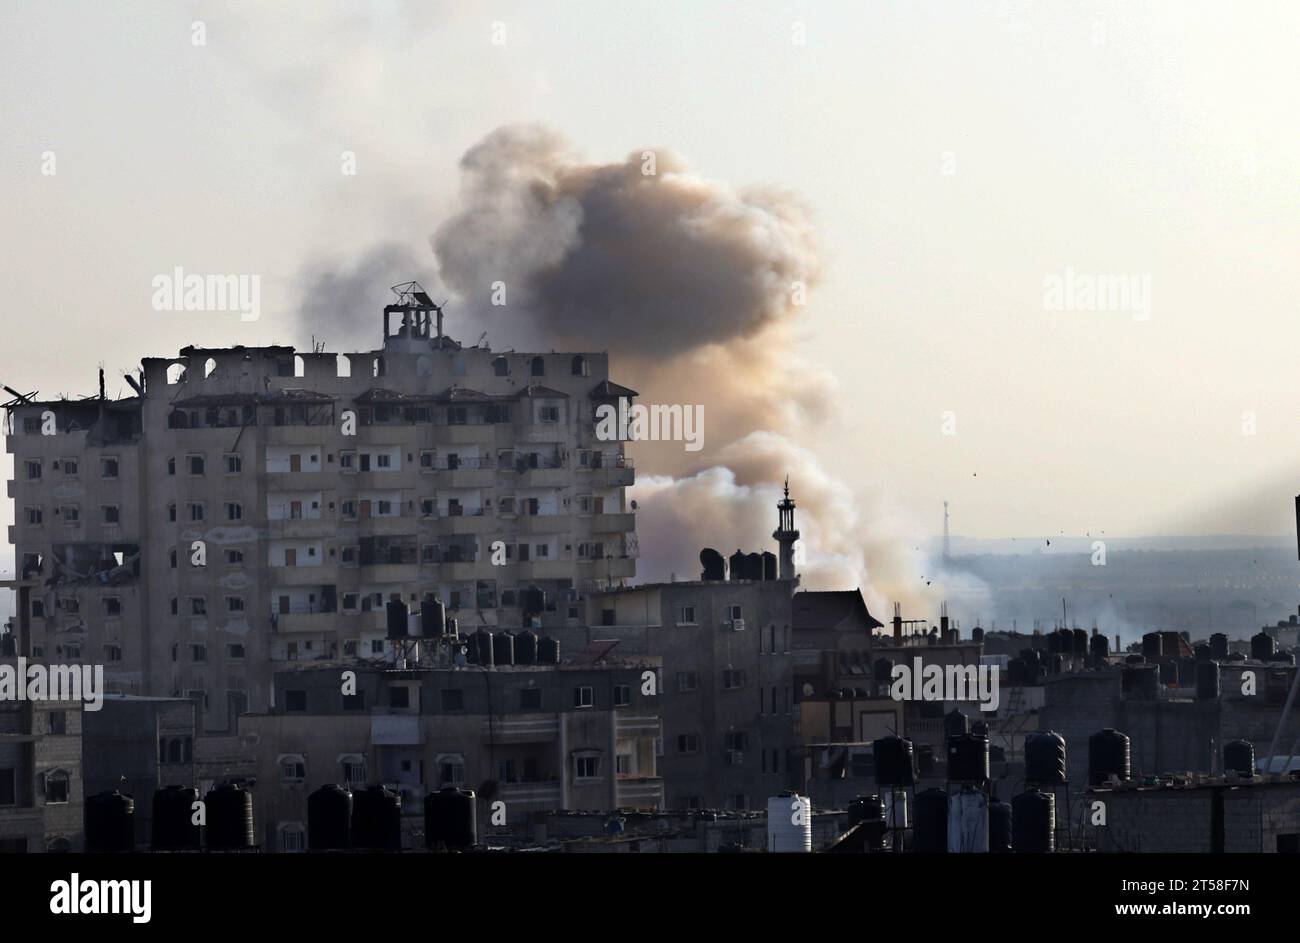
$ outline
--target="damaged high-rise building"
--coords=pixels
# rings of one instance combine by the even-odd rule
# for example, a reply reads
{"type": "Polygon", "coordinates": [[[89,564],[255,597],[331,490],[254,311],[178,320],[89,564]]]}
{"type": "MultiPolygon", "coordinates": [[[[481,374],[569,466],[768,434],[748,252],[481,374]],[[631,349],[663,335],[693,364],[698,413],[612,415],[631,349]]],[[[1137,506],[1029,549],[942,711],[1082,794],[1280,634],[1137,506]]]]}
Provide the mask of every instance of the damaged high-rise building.
{"type": "Polygon", "coordinates": [[[200,705],[203,732],[234,731],[238,712],[269,709],[272,673],[290,663],[385,657],[385,604],[394,598],[413,603],[434,592],[463,627],[580,624],[582,592],[619,585],[635,573],[635,526],[624,495],[634,476],[621,442],[597,440],[595,410],[636,393],[609,381],[607,354],[496,352],[485,346],[466,347],[443,333],[443,313],[414,282],[383,310],[383,348],[344,355],[286,347],[184,348],[175,358],[145,358],[130,398],[99,398],[46,400],[23,395],[7,404],[7,446],[14,459],[15,524],[10,535],[20,574],[40,583],[30,594],[30,638],[18,640],[30,655],[52,661],[102,663],[110,692],[190,696],[200,705]]]}

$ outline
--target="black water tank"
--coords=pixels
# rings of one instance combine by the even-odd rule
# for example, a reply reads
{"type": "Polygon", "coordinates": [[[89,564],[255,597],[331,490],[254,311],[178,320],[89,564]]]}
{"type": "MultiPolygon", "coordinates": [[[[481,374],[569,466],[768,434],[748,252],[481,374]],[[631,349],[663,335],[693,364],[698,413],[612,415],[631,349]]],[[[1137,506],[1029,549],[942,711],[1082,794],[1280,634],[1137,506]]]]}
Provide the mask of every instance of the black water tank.
{"type": "Polygon", "coordinates": [[[1042,651],[1036,648],[1029,648],[1021,651],[1019,654],[1020,659],[1028,665],[1042,665],[1045,659],[1042,651]]]}
{"type": "Polygon", "coordinates": [[[236,783],[226,782],[209,791],[205,798],[207,847],[211,850],[235,850],[255,847],[252,793],[236,783]]]}
{"type": "Polygon", "coordinates": [[[1079,655],[1087,655],[1089,648],[1089,638],[1088,634],[1084,629],[1073,629],[1073,653],[1079,655]]]}
{"type": "Polygon", "coordinates": [[[201,846],[201,826],[193,824],[194,804],[200,799],[197,788],[172,785],[155,791],[152,801],[151,848],[156,851],[198,850],[201,846]]]}
{"type": "Polygon", "coordinates": [[[1174,661],[1161,661],[1159,664],[1159,683],[1165,685],[1176,685],[1179,681],[1179,664],[1174,661]]]}
{"type": "Polygon", "coordinates": [[[1090,637],[1089,642],[1089,651],[1093,658],[1104,659],[1108,657],[1109,653],[1109,641],[1106,635],[1099,633],[1090,637]]]}
{"type": "Polygon", "coordinates": [[[1059,632],[1054,631],[1047,636],[1047,653],[1052,655],[1061,653],[1062,641],[1059,632]]]}
{"type": "Polygon", "coordinates": [[[1197,700],[1217,700],[1220,695],[1220,676],[1219,665],[1214,661],[1207,660],[1197,662],[1195,680],[1196,694],[1197,700]]]}
{"type": "Polygon", "coordinates": [[[1112,728],[1106,728],[1090,736],[1088,743],[1088,782],[1090,786],[1100,786],[1113,777],[1125,783],[1131,780],[1131,749],[1130,738],[1112,728]]]}
{"type": "Polygon", "coordinates": [[[1121,681],[1123,692],[1133,699],[1144,700],[1154,700],[1158,699],[1160,680],[1159,668],[1155,665],[1132,666],[1123,669],[1121,681]]]}
{"type": "Polygon", "coordinates": [[[1186,688],[1195,686],[1197,676],[1196,672],[1198,663],[1194,657],[1183,657],[1178,660],[1177,667],[1177,681],[1179,686],[1186,688]]]}
{"type": "Polygon", "coordinates": [[[766,581],[775,581],[778,577],[778,563],[776,555],[769,551],[764,551],[761,556],[762,558],[762,578],[766,581]]]}
{"type": "Polygon", "coordinates": [[[1213,633],[1209,639],[1209,643],[1212,659],[1221,661],[1227,659],[1229,652],[1228,636],[1224,633],[1213,633]]]}
{"type": "Polygon", "coordinates": [[[988,726],[986,722],[982,720],[977,720],[971,723],[971,732],[973,736],[988,738],[988,726]]]}
{"type": "Polygon", "coordinates": [[[517,633],[514,640],[514,649],[515,663],[521,665],[531,665],[537,662],[537,634],[525,629],[517,633]]]}
{"type": "Polygon", "coordinates": [[[989,852],[994,853],[1010,853],[1013,849],[1012,807],[1010,803],[998,800],[994,800],[989,803],[988,811],[989,821],[989,852]]]}
{"type": "Polygon", "coordinates": [[[466,850],[477,843],[476,813],[476,797],[473,791],[447,786],[436,792],[429,793],[424,800],[425,845],[431,848],[444,844],[448,850],[466,850]]]}
{"type": "Polygon", "coordinates": [[[1262,631],[1251,637],[1250,643],[1250,655],[1252,659],[1260,661],[1268,661],[1276,650],[1276,642],[1274,638],[1262,631]]]}
{"type": "Polygon", "coordinates": [[[1205,662],[1213,660],[1211,649],[1208,644],[1202,643],[1194,646],[1194,657],[1197,662],[1205,662]]]}
{"type": "Polygon", "coordinates": [[[475,651],[475,663],[485,667],[495,665],[495,659],[494,643],[492,633],[484,629],[478,629],[470,638],[470,643],[475,651]]]}
{"type": "Polygon", "coordinates": [[[948,849],[948,797],[946,792],[936,787],[919,793],[915,799],[914,825],[912,851],[919,853],[946,853],[948,849]]]}
{"type": "Polygon", "coordinates": [[[980,783],[987,781],[990,777],[989,743],[987,737],[977,737],[968,733],[948,737],[948,755],[947,770],[949,782],[980,783]]]}
{"type": "Polygon", "coordinates": [[[390,600],[386,607],[386,615],[387,639],[394,639],[406,638],[408,634],[408,609],[406,603],[400,600],[390,600]]]}
{"type": "Polygon", "coordinates": [[[523,593],[523,614],[525,619],[535,615],[541,614],[545,608],[545,596],[539,587],[530,587],[523,593]]]}
{"type": "Polygon", "coordinates": [[[917,775],[922,778],[927,778],[933,775],[935,771],[934,751],[932,745],[921,745],[915,747],[915,759],[917,775]]]}
{"type": "Polygon", "coordinates": [[[133,797],[114,791],[87,796],[84,801],[84,819],[86,851],[94,853],[103,852],[131,852],[135,849],[134,818],[135,803],[133,797]]]}
{"type": "Polygon", "coordinates": [[[1223,765],[1225,773],[1233,770],[1242,776],[1253,776],[1255,769],[1254,747],[1249,741],[1237,740],[1225,744],[1223,748],[1223,765]]]}
{"type": "Polygon", "coordinates": [[[1142,642],[1142,654],[1149,660],[1153,661],[1159,659],[1162,653],[1161,636],[1159,632],[1151,632],[1143,635],[1142,642]]]}
{"type": "Polygon", "coordinates": [[[888,735],[873,742],[873,751],[875,778],[877,784],[884,786],[905,786],[914,785],[916,780],[913,742],[909,739],[888,735]]]}
{"type": "Polygon", "coordinates": [[[874,679],[877,684],[891,684],[893,680],[892,675],[894,666],[894,662],[888,658],[882,657],[875,660],[873,667],[873,673],[874,679]]]}
{"type": "Polygon", "coordinates": [[[350,790],[336,784],[329,784],[320,787],[309,795],[307,801],[308,835],[308,847],[310,851],[325,851],[345,849],[351,845],[351,825],[353,806],[353,796],[350,790]]]}
{"type": "Polygon", "coordinates": [[[434,596],[430,594],[425,596],[421,605],[420,616],[420,630],[422,637],[429,638],[440,637],[445,633],[446,623],[445,609],[441,601],[434,596]]]}
{"type": "Polygon", "coordinates": [[[728,558],[729,572],[729,577],[732,581],[745,579],[747,570],[746,557],[743,551],[739,549],[728,558]]]}
{"type": "Polygon", "coordinates": [[[1025,782],[1037,784],[1052,785],[1067,783],[1067,752],[1064,737],[1051,730],[1029,734],[1024,743],[1025,769],[1025,782]]]}
{"type": "Polygon", "coordinates": [[[971,637],[973,642],[978,643],[982,643],[985,634],[983,628],[979,626],[973,628],[971,637]]]}
{"type": "Polygon", "coordinates": [[[762,581],[763,577],[763,561],[762,554],[758,552],[752,552],[746,555],[746,561],[745,566],[746,578],[755,581],[762,581]]]}
{"type": "Polygon", "coordinates": [[[1016,853],[1046,853],[1055,851],[1055,796],[1049,792],[1041,792],[1032,788],[1012,799],[1012,820],[1013,848],[1016,853]]]}
{"type": "Polygon", "coordinates": [[[944,727],[945,739],[969,733],[969,719],[964,713],[954,708],[944,716],[944,727]]]}
{"type": "Polygon", "coordinates": [[[537,648],[537,663],[542,664],[560,664],[559,640],[547,635],[539,637],[537,648]]]}
{"type": "Polygon", "coordinates": [[[701,580],[706,581],[721,581],[726,579],[726,565],[723,556],[712,548],[704,548],[699,555],[699,559],[702,566],[701,580]]]}
{"type": "Polygon", "coordinates": [[[1019,659],[1013,659],[1008,662],[1007,669],[1007,684],[1012,687],[1022,687],[1026,685],[1029,670],[1025,663],[1019,659]]]}
{"type": "Polygon", "coordinates": [[[497,666],[509,666],[515,663],[514,634],[508,631],[497,632],[493,637],[493,663],[497,666]]]}
{"type": "Polygon", "coordinates": [[[1143,655],[1134,653],[1135,654],[1130,654],[1125,657],[1125,664],[1132,665],[1141,665],[1146,663],[1146,659],[1143,655]]]}
{"type": "Polygon", "coordinates": [[[352,844],[354,848],[391,851],[401,850],[401,831],[402,801],[399,793],[377,784],[353,793],[352,824],[352,844]]]}

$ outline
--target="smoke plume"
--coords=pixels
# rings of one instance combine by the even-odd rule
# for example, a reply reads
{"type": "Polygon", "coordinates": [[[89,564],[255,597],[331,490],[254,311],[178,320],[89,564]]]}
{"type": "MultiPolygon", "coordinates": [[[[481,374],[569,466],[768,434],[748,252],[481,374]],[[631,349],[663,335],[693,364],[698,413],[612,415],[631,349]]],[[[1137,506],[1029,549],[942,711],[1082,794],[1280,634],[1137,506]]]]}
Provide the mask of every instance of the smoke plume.
{"type": "Polygon", "coordinates": [[[629,448],[638,463],[639,578],[697,578],[699,548],[770,550],[781,484],[788,474],[805,552],[800,571],[805,588],[862,588],[875,609],[893,598],[928,608],[945,591],[979,589],[942,582],[908,523],[892,519],[881,503],[856,493],[795,437],[814,442],[817,427],[834,418],[835,384],[829,374],[798,356],[795,332],[807,318],[806,293],[817,284],[822,262],[809,213],[796,197],[772,188],[733,189],[692,175],[678,156],[662,150],[635,151],[620,163],[583,163],[560,136],[539,127],[506,127],[493,132],[463,155],[461,206],[431,238],[444,284],[454,294],[460,314],[504,332],[522,346],[610,351],[613,379],[638,389],[643,403],[702,404],[706,413],[704,452],[686,453],[679,444],[639,442],[629,448]],[[506,304],[492,303],[503,286],[506,304]]]}

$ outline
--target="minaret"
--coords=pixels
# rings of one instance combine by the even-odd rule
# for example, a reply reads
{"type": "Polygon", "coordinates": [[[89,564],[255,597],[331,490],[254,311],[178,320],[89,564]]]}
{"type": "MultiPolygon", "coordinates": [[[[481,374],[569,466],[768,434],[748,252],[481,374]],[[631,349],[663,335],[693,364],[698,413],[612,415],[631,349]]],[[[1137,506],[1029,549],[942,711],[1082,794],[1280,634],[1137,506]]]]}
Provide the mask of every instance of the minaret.
{"type": "Polygon", "coordinates": [[[779,561],[778,578],[783,580],[796,578],[794,555],[794,545],[801,535],[794,525],[794,515],[795,503],[790,497],[788,476],[785,483],[783,500],[778,502],[779,528],[772,534],[779,546],[779,561]]]}

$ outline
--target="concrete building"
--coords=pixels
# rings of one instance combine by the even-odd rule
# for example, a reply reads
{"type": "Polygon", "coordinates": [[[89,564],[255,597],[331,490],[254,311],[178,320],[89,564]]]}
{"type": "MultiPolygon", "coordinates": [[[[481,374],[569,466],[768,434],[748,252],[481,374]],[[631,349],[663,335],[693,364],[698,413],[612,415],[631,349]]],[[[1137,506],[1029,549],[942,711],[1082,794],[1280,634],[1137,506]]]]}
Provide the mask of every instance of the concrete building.
{"type": "Polygon", "coordinates": [[[559,809],[603,811],[662,808],[663,786],[657,753],[661,735],[658,697],[642,694],[648,672],[652,678],[659,667],[655,658],[619,659],[607,656],[553,665],[392,669],[358,665],[347,668],[356,672],[355,694],[343,695],[340,668],[304,668],[276,673],[276,706],[271,712],[241,716],[240,735],[256,754],[255,818],[264,850],[301,851],[306,837],[306,797],[314,790],[329,783],[382,783],[402,793],[407,847],[421,846],[423,795],[450,784],[479,792],[479,816],[482,841],[526,830],[537,813],[559,809]],[[492,823],[492,801],[503,801],[503,823],[492,823]]]}
{"type": "Polygon", "coordinates": [[[1104,803],[1106,824],[1096,828],[1096,848],[1101,852],[1148,853],[1300,853],[1300,780],[1258,777],[1254,782],[1231,782],[1224,780],[1177,785],[1165,784],[1147,787],[1089,790],[1085,801],[1104,803]]]}
{"type": "MultiPolygon", "coordinates": [[[[565,630],[562,637],[579,646],[604,640],[617,641],[619,653],[662,657],[664,737],[662,767],[669,809],[760,809],[767,798],[798,784],[799,769],[796,730],[797,708],[792,674],[792,596],[798,584],[797,576],[773,579],[702,580],[652,584],[594,593],[586,598],[586,628],[565,630]]],[[[794,540],[792,504],[787,494],[782,510],[781,540],[794,540]]]]}
{"type": "Polygon", "coordinates": [[[137,848],[147,848],[151,840],[153,795],[156,790],[169,785],[195,786],[195,703],[189,699],[144,697],[115,695],[106,697],[100,710],[83,712],[82,759],[86,796],[116,790],[135,798],[135,831],[137,848]]]}
{"type": "Polygon", "coordinates": [[[597,440],[595,409],[636,395],[609,380],[607,354],[496,352],[485,346],[465,346],[443,333],[443,314],[413,282],[385,310],[382,348],[346,355],[287,347],[184,348],[176,357],[145,358],[139,377],[126,377],[137,395],[116,401],[101,396],[83,400],[17,400],[8,405],[7,449],[15,459],[15,522],[10,533],[20,571],[42,583],[30,602],[32,652],[41,658],[104,663],[109,689],[118,693],[189,697],[197,704],[200,733],[233,734],[238,713],[270,709],[271,674],[295,662],[351,660],[383,653],[384,602],[437,593],[452,615],[484,625],[579,625],[582,592],[618,584],[635,573],[635,526],[624,496],[634,474],[620,442],[597,440]]]}

